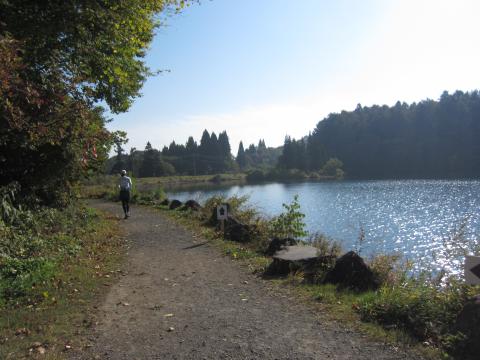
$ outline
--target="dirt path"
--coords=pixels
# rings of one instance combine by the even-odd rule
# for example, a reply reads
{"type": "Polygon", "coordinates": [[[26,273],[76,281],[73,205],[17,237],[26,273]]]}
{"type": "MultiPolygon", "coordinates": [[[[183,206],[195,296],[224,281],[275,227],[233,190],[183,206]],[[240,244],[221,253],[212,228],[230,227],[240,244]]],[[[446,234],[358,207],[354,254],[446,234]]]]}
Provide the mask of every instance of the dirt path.
{"type": "MultiPolygon", "coordinates": [[[[328,323],[306,306],[285,295],[281,295],[270,290],[268,282],[250,275],[236,263],[218,253],[201,239],[175,224],[157,212],[144,208],[133,208],[131,218],[120,222],[131,243],[124,276],[111,288],[97,315],[99,322],[90,338],[92,346],[82,353],[72,354],[75,359],[326,359],[405,359],[414,358],[389,346],[374,343],[336,323],[328,323]]],[[[94,206],[121,216],[120,205],[95,201],[94,206]]]]}

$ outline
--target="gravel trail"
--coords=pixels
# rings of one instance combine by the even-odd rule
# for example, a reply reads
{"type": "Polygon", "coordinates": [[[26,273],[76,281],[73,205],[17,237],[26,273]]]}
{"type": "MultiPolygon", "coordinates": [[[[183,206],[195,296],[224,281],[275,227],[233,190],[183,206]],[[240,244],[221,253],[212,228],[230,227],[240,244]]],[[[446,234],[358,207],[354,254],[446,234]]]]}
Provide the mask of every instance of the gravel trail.
{"type": "MultiPolygon", "coordinates": [[[[94,328],[89,338],[92,343],[90,347],[70,355],[75,359],[303,359],[412,359],[419,358],[387,345],[376,343],[338,323],[327,321],[306,305],[290,297],[287,291],[271,290],[269,282],[249,274],[237,263],[223,256],[203,239],[176,224],[156,211],[141,207],[132,207],[132,217],[119,223],[131,245],[123,274],[110,289],[95,315],[99,322],[94,328]]],[[[91,205],[121,217],[121,207],[117,204],[95,201],[91,205]]]]}

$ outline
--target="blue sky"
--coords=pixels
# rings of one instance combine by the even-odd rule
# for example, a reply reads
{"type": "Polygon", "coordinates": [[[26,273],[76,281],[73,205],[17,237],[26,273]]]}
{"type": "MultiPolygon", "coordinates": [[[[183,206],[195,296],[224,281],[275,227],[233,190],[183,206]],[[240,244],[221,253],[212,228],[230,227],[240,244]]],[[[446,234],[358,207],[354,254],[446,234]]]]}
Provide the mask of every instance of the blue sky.
{"type": "Polygon", "coordinates": [[[167,19],[167,25],[159,29],[146,59],[153,70],[167,69],[171,71],[149,79],[142,90],[143,96],[136,101],[128,113],[113,116],[108,128],[126,130],[130,140],[126,147],[143,148],[148,140],[158,149],[174,140],[183,144],[190,134],[199,139],[204,128],[217,132],[228,130],[234,155],[240,140],[248,144],[264,138],[268,147],[281,145],[286,134],[298,137],[305,135],[328,113],[354,109],[356,105],[393,104],[397,100],[410,102],[430,98],[438,98],[443,90],[472,90],[478,88],[480,83],[478,40],[480,36],[477,20],[480,16],[480,5],[474,0],[296,0],[203,0],[201,5],[193,5],[180,14],[167,19]]]}

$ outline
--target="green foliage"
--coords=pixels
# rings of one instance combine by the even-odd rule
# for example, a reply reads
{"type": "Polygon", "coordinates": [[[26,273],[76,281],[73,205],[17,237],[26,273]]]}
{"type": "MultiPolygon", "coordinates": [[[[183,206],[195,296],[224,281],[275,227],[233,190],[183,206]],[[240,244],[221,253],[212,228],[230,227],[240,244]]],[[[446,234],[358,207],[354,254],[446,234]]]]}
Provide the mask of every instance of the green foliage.
{"type": "Polygon", "coordinates": [[[237,153],[236,160],[237,163],[240,169],[244,169],[246,167],[247,163],[247,161],[244,148],[243,143],[244,142],[240,141],[237,153]]]}
{"type": "MultiPolygon", "coordinates": [[[[160,23],[157,14],[170,9],[177,11],[190,3],[186,0],[116,1],[88,2],[75,0],[61,1],[44,1],[21,0],[17,1],[0,1],[0,59],[0,118],[0,187],[15,182],[20,184],[20,197],[36,199],[47,205],[55,204],[65,206],[71,198],[72,185],[81,178],[101,169],[111,146],[120,136],[110,133],[105,127],[106,120],[103,108],[95,105],[103,101],[113,113],[126,111],[139,91],[147,76],[151,73],[142,60],[154,34],[154,30],[160,23]]],[[[122,165],[120,146],[117,167],[122,165]]]]}
{"type": "Polygon", "coordinates": [[[408,274],[411,274],[411,262],[402,262],[402,257],[398,254],[381,254],[373,257],[368,264],[370,268],[381,285],[391,286],[393,287],[405,283],[408,278],[408,274]]]}
{"type": "Polygon", "coordinates": [[[462,307],[473,294],[472,288],[458,283],[452,283],[447,287],[439,288],[430,283],[417,279],[410,279],[397,286],[384,286],[377,292],[365,297],[359,305],[359,312],[364,320],[378,322],[386,326],[393,326],[407,331],[415,337],[421,340],[428,340],[438,345],[445,345],[443,340],[454,334],[451,333],[455,319],[462,307]]]}
{"type": "MultiPolygon", "coordinates": [[[[66,80],[77,84],[82,96],[96,101],[104,100],[113,112],[123,112],[130,106],[133,98],[137,97],[141,86],[150,72],[143,60],[145,52],[153,38],[155,29],[161,22],[155,16],[170,7],[177,11],[190,2],[183,0],[156,0],[144,1],[140,0],[89,2],[75,0],[63,1],[50,1],[21,0],[0,2],[0,12],[2,16],[0,35],[7,33],[25,44],[25,59],[27,67],[33,71],[44,70],[48,71],[54,67],[58,67],[59,71],[69,75],[66,80]]],[[[37,77],[44,75],[39,71],[37,77]]]]}
{"type": "Polygon", "coordinates": [[[341,244],[337,241],[320,233],[311,235],[307,242],[313,246],[317,248],[317,252],[318,256],[323,257],[331,257],[335,259],[341,255],[342,251],[341,244]]]}
{"type": "Polygon", "coordinates": [[[325,164],[322,168],[321,171],[324,175],[335,177],[335,178],[340,179],[344,177],[344,173],[342,168],[343,166],[343,162],[336,158],[330,158],[325,164]]]}
{"type": "Polygon", "coordinates": [[[304,171],[297,169],[274,168],[270,170],[262,170],[260,169],[249,171],[246,178],[248,182],[254,183],[268,181],[299,181],[311,179],[325,179],[326,177],[322,176],[317,173],[307,173],[304,171]]]}
{"type": "Polygon", "coordinates": [[[143,205],[147,205],[156,204],[166,198],[166,195],[163,189],[164,188],[159,187],[155,189],[150,191],[135,191],[131,199],[131,202],[134,203],[143,205]]]}
{"type": "Polygon", "coordinates": [[[271,230],[272,236],[282,238],[301,238],[306,236],[308,234],[305,230],[306,226],[302,219],[306,216],[300,212],[300,205],[298,199],[298,195],[295,195],[293,200],[291,204],[281,204],[285,210],[283,213],[273,218],[271,222],[271,230]]]}
{"type": "Polygon", "coordinates": [[[34,211],[9,205],[15,208],[16,216],[0,218],[0,304],[42,301],[44,291],[51,285],[60,264],[70,258],[76,256],[82,247],[81,236],[89,231],[97,215],[80,206],[71,206],[61,210],[51,208],[39,207],[34,211]]]}
{"type": "Polygon", "coordinates": [[[480,136],[480,128],[477,120],[480,115],[480,91],[469,92],[456,91],[453,95],[445,91],[438,100],[425,100],[418,103],[409,104],[398,102],[393,106],[378,106],[364,107],[359,104],[355,110],[331,114],[319,122],[311,134],[299,140],[286,138],[279,164],[281,168],[315,171],[323,170],[326,174],[340,178],[344,175],[343,171],[353,178],[478,178],[480,174],[480,144],[477,140],[480,136]],[[329,166],[325,168],[330,158],[341,159],[344,165],[341,171],[329,166]]]}
{"type": "Polygon", "coordinates": [[[0,304],[5,301],[17,299],[28,296],[40,298],[44,289],[49,283],[55,272],[55,264],[47,259],[39,257],[29,259],[7,258],[3,258],[0,264],[0,304]]]}

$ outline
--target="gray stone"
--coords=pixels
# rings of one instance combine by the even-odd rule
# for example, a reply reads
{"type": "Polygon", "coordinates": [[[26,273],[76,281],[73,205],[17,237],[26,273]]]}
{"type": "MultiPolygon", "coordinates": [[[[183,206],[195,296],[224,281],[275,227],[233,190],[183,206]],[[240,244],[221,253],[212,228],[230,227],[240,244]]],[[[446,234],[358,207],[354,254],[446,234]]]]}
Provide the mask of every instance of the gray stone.
{"type": "Polygon", "coordinates": [[[194,200],[187,200],[182,208],[182,210],[189,210],[189,209],[194,211],[198,211],[201,209],[201,205],[197,202],[194,200]]]}
{"type": "Polygon", "coordinates": [[[337,284],[343,287],[349,288],[353,290],[360,291],[373,290],[379,288],[379,282],[372,271],[364,261],[357,253],[350,251],[336,260],[335,265],[326,275],[325,282],[330,283],[337,284]]]}
{"type": "Polygon", "coordinates": [[[266,271],[266,275],[273,275],[284,276],[296,271],[302,271],[308,275],[314,273],[317,263],[323,260],[317,255],[317,248],[310,246],[295,245],[291,246],[285,246],[271,257],[274,259],[266,271]]]}
{"type": "Polygon", "coordinates": [[[182,202],[178,200],[174,199],[176,200],[172,200],[169,206],[170,211],[171,210],[174,210],[182,206],[182,202]]]}
{"type": "Polygon", "coordinates": [[[275,238],[271,240],[267,249],[264,254],[268,256],[273,256],[276,252],[280,250],[286,246],[290,246],[297,245],[297,241],[295,239],[291,238],[282,238],[284,239],[279,238],[275,238]]]}

